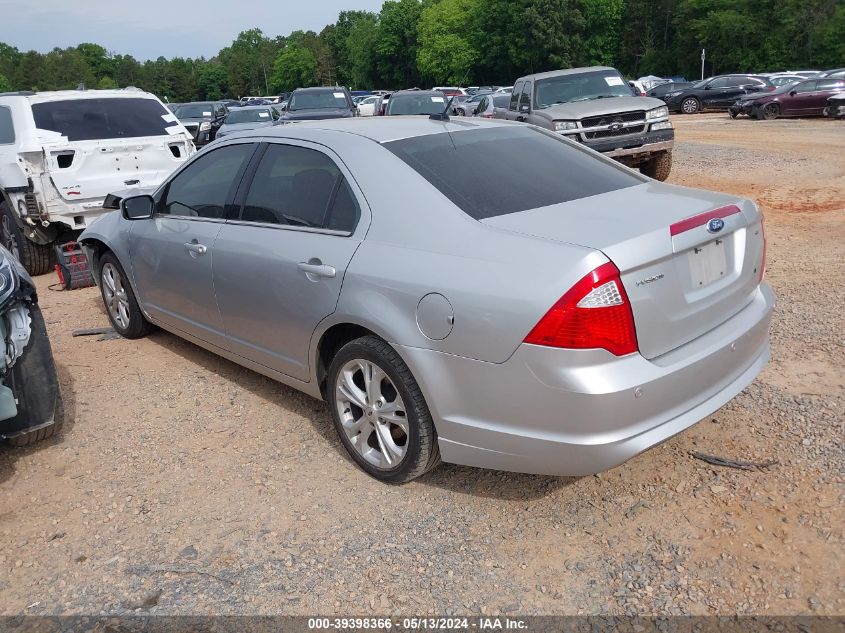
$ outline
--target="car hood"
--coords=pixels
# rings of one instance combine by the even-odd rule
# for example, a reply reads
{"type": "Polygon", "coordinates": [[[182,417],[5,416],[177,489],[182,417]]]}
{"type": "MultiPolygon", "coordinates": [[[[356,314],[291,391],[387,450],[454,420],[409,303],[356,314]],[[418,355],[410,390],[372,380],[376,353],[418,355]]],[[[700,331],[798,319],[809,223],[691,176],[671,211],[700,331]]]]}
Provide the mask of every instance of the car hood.
{"type": "Polygon", "coordinates": [[[348,109],[322,108],[320,109],[306,109],[286,112],[283,117],[284,120],[316,120],[351,117],[353,113],[348,109]]]}
{"type": "Polygon", "coordinates": [[[595,116],[601,116],[623,112],[642,110],[643,111],[666,105],[661,100],[649,97],[632,97],[618,97],[566,103],[553,105],[547,108],[537,109],[534,113],[554,119],[578,119],[595,116]]]}

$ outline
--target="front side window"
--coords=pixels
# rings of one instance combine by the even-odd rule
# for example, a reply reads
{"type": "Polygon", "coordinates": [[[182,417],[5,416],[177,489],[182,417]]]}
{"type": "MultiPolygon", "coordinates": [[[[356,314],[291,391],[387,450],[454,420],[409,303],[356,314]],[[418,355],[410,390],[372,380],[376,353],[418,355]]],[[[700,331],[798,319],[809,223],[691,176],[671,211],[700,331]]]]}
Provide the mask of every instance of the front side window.
{"type": "Polygon", "coordinates": [[[292,145],[271,144],[262,158],[254,176],[241,213],[242,221],[336,230],[352,233],[360,215],[356,200],[344,176],[335,163],[325,154],[316,150],[292,145]]]}
{"type": "Polygon", "coordinates": [[[15,142],[15,137],[10,108],[6,106],[0,106],[0,144],[10,144],[15,142]]]}
{"type": "Polygon", "coordinates": [[[816,91],[817,81],[807,81],[799,84],[794,88],[795,92],[800,93],[806,93],[816,91]]]}
{"type": "Polygon", "coordinates": [[[219,148],[198,158],[185,168],[169,183],[160,212],[166,215],[215,219],[223,219],[225,215],[225,205],[245,166],[254,151],[254,144],[239,144],[219,148]]]}
{"type": "Polygon", "coordinates": [[[562,203],[641,184],[645,180],[619,166],[597,157],[557,136],[532,127],[501,126],[479,128],[457,132],[433,134],[386,142],[384,146],[417,172],[464,212],[476,220],[562,203]]]}
{"type": "Polygon", "coordinates": [[[155,99],[140,98],[87,98],[45,102],[32,104],[32,111],[36,128],[58,132],[72,142],[77,141],[154,136],[168,135],[166,128],[179,125],[175,122],[162,119],[171,113],[155,99]]]}

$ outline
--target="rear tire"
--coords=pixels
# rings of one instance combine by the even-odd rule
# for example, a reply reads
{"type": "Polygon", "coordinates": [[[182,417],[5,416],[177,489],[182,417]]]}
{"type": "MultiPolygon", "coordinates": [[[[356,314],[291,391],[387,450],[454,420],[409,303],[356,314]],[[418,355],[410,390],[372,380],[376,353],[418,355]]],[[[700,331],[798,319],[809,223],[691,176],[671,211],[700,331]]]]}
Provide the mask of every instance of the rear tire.
{"type": "Polygon", "coordinates": [[[18,224],[17,219],[4,201],[0,206],[0,237],[3,246],[7,248],[21,263],[30,275],[35,276],[48,273],[51,268],[51,245],[39,245],[26,238],[18,224]]]}
{"type": "Polygon", "coordinates": [[[661,182],[666,180],[670,174],[672,163],[672,151],[665,151],[652,158],[641,167],[641,172],[645,175],[661,182]]]}
{"type": "Polygon", "coordinates": [[[113,328],[124,338],[133,339],[144,337],[153,330],[153,325],[147,321],[142,312],[124,270],[118,260],[112,253],[108,252],[100,256],[99,283],[105,307],[113,328]]]}
{"type": "Polygon", "coordinates": [[[685,114],[694,114],[698,113],[701,109],[701,105],[698,99],[694,97],[688,97],[682,101],[681,106],[681,112],[685,114]]]}
{"type": "Polygon", "coordinates": [[[326,391],[326,400],[330,405],[333,420],[342,444],[352,458],[366,473],[383,482],[396,484],[408,482],[425,474],[441,462],[436,433],[431,415],[418,384],[399,354],[386,342],[374,336],[365,336],[352,341],[341,348],[330,363],[326,391]]]}
{"type": "Polygon", "coordinates": [[[466,114],[465,110],[461,108],[457,108],[459,109],[456,109],[456,114],[459,116],[465,116],[466,114]]]}
{"type": "Polygon", "coordinates": [[[7,444],[16,447],[24,447],[49,438],[57,434],[63,426],[65,413],[61,394],[59,391],[55,416],[52,423],[44,427],[24,432],[9,438],[6,440],[7,444]]]}

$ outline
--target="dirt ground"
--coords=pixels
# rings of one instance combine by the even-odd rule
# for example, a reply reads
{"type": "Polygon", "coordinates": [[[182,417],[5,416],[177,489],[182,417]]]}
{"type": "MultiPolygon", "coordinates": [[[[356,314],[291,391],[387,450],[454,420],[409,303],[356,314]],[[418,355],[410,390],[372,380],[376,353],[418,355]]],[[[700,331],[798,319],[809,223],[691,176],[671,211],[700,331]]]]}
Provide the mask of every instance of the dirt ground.
{"type": "Polygon", "coordinates": [[[402,488],[385,486],[364,475],[344,455],[324,405],[161,331],[139,341],[70,336],[74,329],[108,325],[97,290],[50,292],[53,274],[37,279],[65,396],[68,422],[59,436],[28,449],[0,448],[0,614],[249,614],[511,614],[845,614],[845,565],[843,496],[845,408],[845,122],[818,120],[757,122],[716,114],[676,118],[677,146],[671,182],[739,194],[757,199],[766,213],[768,278],[779,298],[772,330],[773,360],[761,376],[727,406],[679,436],[602,475],[571,480],[446,466],[402,488]],[[747,471],[715,467],[690,457],[692,451],[751,461],[779,460],[771,469],[747,471]]]}

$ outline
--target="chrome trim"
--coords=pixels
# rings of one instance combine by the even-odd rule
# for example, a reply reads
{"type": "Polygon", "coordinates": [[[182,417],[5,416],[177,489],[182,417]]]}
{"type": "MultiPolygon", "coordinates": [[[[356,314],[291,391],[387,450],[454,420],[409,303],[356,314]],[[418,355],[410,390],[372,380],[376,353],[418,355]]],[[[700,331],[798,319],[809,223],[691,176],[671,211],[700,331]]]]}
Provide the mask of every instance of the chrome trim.
{"type": "Polygon", "coordinates": [[[314,227],[300,226],[260,222],[256,222],[239,220],[226,220],[226,224],[252,226],[273,229],[322,234],[344,237],[349,237],[353,235],[355,231],[351,232],[314,227]]]}
{"type": "Polygon", "coordinates": [[[670,151],[673,147],[673,141],[663,141],[665,142],[650,143],[634,148],[620,149],[607,152],[602,152],[603,155],[610,157],[626,156],[661,151],[670,151]]]}
{"type": "MultiPolygon", "coordinates": [[[[587,128],[582,128],[580,127],[576,130],[572,130],[583,134],[602,131],[610,131],[619,126],[623,128],[637,127],[647,124],[645,119],[640,120],[625,122],[615,122],[607,125],[595,126],[587,128]]],[[[579,126],[580,122],[578,122],[579,126]]]]}
{"type": "Polygon", "coordinates": [[[161,218],[164,219],[174,219],[182,221],[194,221],[212,223],[224,223],[227,221],[222,218],[208,218],[197,216],[188,216],[156,212],[149,219],[161,218]]]}

